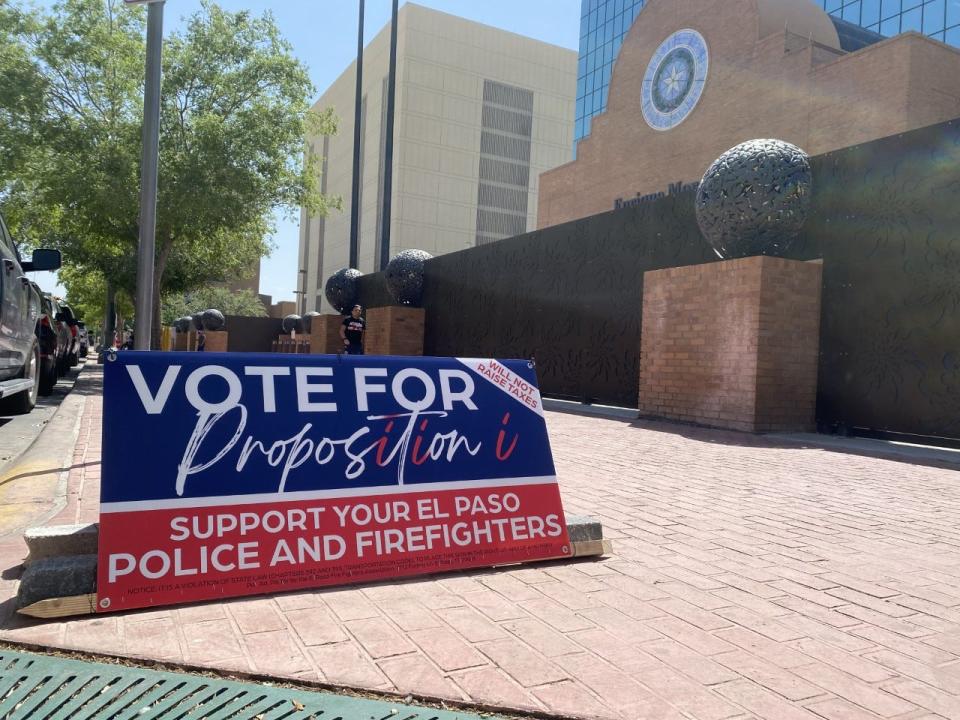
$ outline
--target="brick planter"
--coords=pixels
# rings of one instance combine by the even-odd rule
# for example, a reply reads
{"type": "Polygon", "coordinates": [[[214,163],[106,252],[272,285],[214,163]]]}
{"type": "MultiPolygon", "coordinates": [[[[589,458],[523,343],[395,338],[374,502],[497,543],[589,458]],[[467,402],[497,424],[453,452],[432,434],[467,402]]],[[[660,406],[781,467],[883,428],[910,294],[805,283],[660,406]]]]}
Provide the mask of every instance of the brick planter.
{"type": "Polygon", "coordinates": [[[228,352],[228,341],[229,335],[227,331],[205,331],[205,352],[228,352]]]}
{"type": "Polygon", "coordinates": [[[767,257],[750,258],[646,272],[644,276],[641,346],[639,408],[643,415],[753,432],[812,430],[815,426],[822,264],[767,257]]]}
{"type": "Polygon", "coordinates": [[[394,355],[423,356],[424,327],[425,309],[403,306],[387,306],[368,309],[366,315],[367,327],[364,342],[364,352],[369,355],[394,355]]]}
{"type": "Polygon", "coordinates": [[[339,335],[340,328],[343,322],[344,316],[332,314],[314,316],[311,321],[310,346],[310,353],[317,354],[335,354],[343,352],[344,347],[343,342],[339,335]]]}

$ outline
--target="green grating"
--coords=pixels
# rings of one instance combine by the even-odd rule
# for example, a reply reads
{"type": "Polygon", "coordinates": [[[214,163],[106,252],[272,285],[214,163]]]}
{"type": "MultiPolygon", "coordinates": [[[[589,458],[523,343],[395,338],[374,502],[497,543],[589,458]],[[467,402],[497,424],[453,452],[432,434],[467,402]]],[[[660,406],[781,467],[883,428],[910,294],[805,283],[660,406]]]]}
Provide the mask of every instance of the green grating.
{"type": "Polygon", "coordinates": [[[20,652],[0,651],[0,720],[481,720],[479,715],[317,692],[279,688],[256,683],[243,683],[187,674],[162,672],[126,666],[82,661],[20,652]]]}

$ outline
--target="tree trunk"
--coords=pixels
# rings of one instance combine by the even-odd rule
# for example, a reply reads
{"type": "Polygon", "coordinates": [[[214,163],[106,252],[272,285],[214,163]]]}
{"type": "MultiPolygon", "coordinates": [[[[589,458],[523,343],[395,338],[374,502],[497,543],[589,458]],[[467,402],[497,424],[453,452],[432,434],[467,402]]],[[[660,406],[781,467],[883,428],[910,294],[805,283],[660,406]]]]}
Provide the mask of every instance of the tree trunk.
{"type": "Polygon", "coordinates": [[[162,279],[172,248],[172,239],[168,237],[161,244],[160,251],[155,263],[154,276],[152,318],[153,318],[152,326],[151,349],[160,350],[162,333],[161,298],[162,279]]]}

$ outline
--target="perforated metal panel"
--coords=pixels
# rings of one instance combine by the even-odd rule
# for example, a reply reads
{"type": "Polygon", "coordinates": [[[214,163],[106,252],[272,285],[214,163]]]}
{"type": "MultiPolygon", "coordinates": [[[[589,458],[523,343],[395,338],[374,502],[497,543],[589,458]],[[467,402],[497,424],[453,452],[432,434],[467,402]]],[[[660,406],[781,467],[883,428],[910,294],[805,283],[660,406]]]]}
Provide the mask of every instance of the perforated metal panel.
{"type": "Polygon", "coordinates": [[[25,653],[2,651],[0,655],[0,720],[237,720],[479,720],[481,716],[338,695],[292,690],[255,683],[241,683],[194,675],[160,672],[125,666],[96,663],[25,653]]]}

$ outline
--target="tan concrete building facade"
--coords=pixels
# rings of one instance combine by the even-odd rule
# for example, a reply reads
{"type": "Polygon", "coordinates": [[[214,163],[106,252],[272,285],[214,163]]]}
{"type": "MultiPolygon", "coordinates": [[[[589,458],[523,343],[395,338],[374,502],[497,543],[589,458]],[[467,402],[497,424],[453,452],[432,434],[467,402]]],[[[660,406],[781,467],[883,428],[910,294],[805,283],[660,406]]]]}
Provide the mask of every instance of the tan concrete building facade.
{"type": "Polygon", "coordinates": [[[591,135],[579,142],[576,160],[540,176],[538,227],[545,227],[614,209],[616,202],[667,191],[672,184],[699,181],[707,167],[722,153],[742,141],[764,137],[786,140],[814,155],[960,117],[960,51],[912,31],[850,52],[843,51],[836,29],[824,11],[808,0],[649,0],[625,40],[612,73],[607,112],[594,118],[591,135]],[[656,129],[645,120],[642,102],[644,83],[654,76],[655,55],[667,39],[684,30],[698,32],[708,56],[698,100],[681,121],[669,129],[656,129]]]}
{"type": "MultiPolygon", "coordinates": [[[[399,11],[391,235],[390,255],[412,247],[438,255],[534,230],[537,216],[538,178],[542,172],[571,160],[577,53],[406,2],[399,11]]],[[[338,135],[309,139],[310,150],[323,158],[322,191],[343,197],[344,207],[323,219],[301,215],[299,282],[301,311],[332,312],[322,295],[327,277],[348,264],[354,121],[355,63],[351,65],[316,102],[316,109],[333,108],[340,120],[338,135]]],[[[359,269],[365,273],[376,271],[383,199],[383,157],[390,33],[388,24],[365,49],[363,75],[359,269]]]]}

